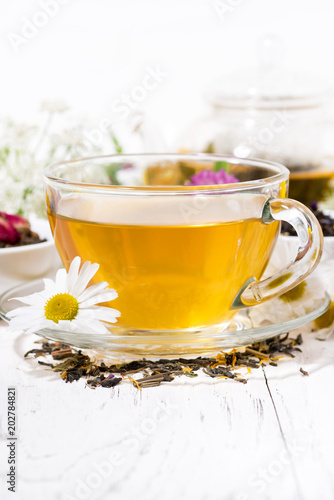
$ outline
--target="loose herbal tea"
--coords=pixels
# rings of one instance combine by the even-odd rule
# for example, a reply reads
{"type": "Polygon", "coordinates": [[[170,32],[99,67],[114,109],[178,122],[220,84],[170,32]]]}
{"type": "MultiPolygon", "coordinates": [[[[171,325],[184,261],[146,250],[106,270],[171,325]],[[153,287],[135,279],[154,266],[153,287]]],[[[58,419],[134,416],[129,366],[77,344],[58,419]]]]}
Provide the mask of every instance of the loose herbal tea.
{"type": "MultiPolygon", "coordinates": [[[[195,359],[186,359],[182,358],[170,360],[164,359],[153,361],[143,359],[124,363],[107,365],[103,362],[98,363],[85,354],[59,342],[37,341],[41,346],[26,352],[25,357],[31,356],[35,358],[46,357],[48,361],[37,360],[39,364],[49,367],[55,372],[60,373],[61,378],[66,382],[72,382],[84,378],[88,386],[92,388],[102,387],[109,388],[113,387],[128,380],[138,389],[157,386],[164,382],[171,382],[177,377],[183,376],[190,377],[197,377],[199,370],[211,378],[222,379],[231,379],[245,384],[248,380],[237,370],[241,368],[247,368],[247,374],[253,369],[257,369],[268,364],[277,367],[280,359],[285,356],[294,357],[294,351],[302,352],[299,346],[303,343],[300,333],[294,340],[287,335],[279,336],[252,345],[243,349],[244,352],[234,349],[230,353],[221,352],[216,357],[208,358],[199,357],[195,359]],[[53,361],[60,361],[58,364],[53,361]]],[[[300,374],[309,375],[306,371],[300,368],[300,374]]]]}
{"type": "Polygon", "coordinates": [[[44,242],[47,240],[40,238],[38,234],[32,231],[28,220],[20,215],[8,214],[4,212],[0,212],[0,248],[6,248],[22,246],[44,242]]]}
{"type": "MultiPolygon", "coordinates": [[[[317,202],[310,202],[310,208],[316,217],[319,222],[323,232],[323,236],[334,236],[334,218],[327,214],[326,214],[319,209],[317,202]]],[[[296,236],[297,234],[292,226],[286,222],[282,222],[281,231],[282,235],[287,235],[296,236]]]]}

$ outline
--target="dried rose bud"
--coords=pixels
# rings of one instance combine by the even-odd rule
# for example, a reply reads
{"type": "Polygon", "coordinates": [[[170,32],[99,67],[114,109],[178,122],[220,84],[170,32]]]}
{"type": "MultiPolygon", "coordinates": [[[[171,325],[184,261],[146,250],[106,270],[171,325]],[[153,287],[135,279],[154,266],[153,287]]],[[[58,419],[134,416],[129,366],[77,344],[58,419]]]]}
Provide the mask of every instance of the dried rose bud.
{"type": "Polygon", "coordinates": [[[16,215],[8,214],[4,212],[0,212],[0,217],[4,217],[8,221],[10,225],[20,232],[23,230],[24,232],[26,229],[30,229],[30,225],[29,221],[25,218],[19,215],[16,215]]]}
{"type": "Polygon", "coordinates": [[[7,216],[4,212],[0,212],[0,240],[1,242],[13,245],[19,242],[21,238],[21,236],[20,232],[16,230],[14,226],[8,221],[7,216]]]}

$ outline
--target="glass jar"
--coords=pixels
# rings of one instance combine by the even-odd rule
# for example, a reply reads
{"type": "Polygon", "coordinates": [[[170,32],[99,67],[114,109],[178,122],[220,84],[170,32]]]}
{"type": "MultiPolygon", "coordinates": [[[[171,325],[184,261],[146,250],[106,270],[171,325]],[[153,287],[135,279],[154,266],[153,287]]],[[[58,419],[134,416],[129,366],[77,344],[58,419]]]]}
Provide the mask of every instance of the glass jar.
{"type": "Polygon", "coordinates": [[[210,107],[210,111],[207,116],[198,120],[188,131],[181,142],[181,151],[229,154],[244,158],[254,157],[282,163],[291,171],[289,196],[306,204],[315,201],[324,201],[331,193],[334,175],[334,120],[332,119],[331,96],[328,90],[312,75],[287,71],[265,59],[256,70],[237,71],[214,84],[206,93],[206,99],[210,107]]]}

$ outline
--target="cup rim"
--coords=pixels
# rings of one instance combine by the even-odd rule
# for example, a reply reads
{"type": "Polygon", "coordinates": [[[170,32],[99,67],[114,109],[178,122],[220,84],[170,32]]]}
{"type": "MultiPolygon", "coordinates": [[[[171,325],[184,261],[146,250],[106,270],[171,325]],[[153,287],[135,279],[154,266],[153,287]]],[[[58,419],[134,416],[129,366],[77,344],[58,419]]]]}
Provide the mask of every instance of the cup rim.
{"type": "Polygon", "coordinates": [[[231,155],[227,155],[203,153],[146,153],[132,154],[121,154],[99,155],[67,160],[51,164],[44,169],[43,174],[44,181],[60,187],[73,187],[85,191],[99,190],[111,194],[152,194],[167,195],[176,194],[181,195],[199,193],[206,194],[247,191],[270,186],[282,181],[289,179],[289,170],[282,164],[275,162],[257,158],[249,158],[245,159],[231,155]],[[265,178],[243,182],[224,184],[197,186],[199,185],[169,186],[146,186],[136,186],[110,185],[80,182],[63,179],[62,177],[53,173],[54,170],[62,166],[79,164],[85,161],[90,161],[106,159],[111,159],[116,162],[122,161],[130,162],[135,158],[160,159],[180,161],[201,161],[210,159],[212,161],[226,161],[232,164],[264,167],[277,171],[274,174],[265,178]]]}

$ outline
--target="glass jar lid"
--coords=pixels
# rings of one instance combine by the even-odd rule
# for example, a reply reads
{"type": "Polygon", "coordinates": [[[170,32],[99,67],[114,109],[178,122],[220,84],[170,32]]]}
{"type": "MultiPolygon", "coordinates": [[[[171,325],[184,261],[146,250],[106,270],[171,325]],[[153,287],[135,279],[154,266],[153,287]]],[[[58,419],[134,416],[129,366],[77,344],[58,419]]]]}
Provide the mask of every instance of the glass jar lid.
{"type": "Polygon", "coordinates": [[[329,88],[320,78],[307,71],[299,72],[284,67],[281,62],[283,52],[282,43],[279,37],[269,36],[261,40],[259,46],[259,64],[255,67],[235,71],[215,81],[209,88],[205,94],[206,100],[213,106],[217,108],[244,108],[253,107],[258,109],[297,108],[304,108],[321,106],[329,98],[329,88]]]}

